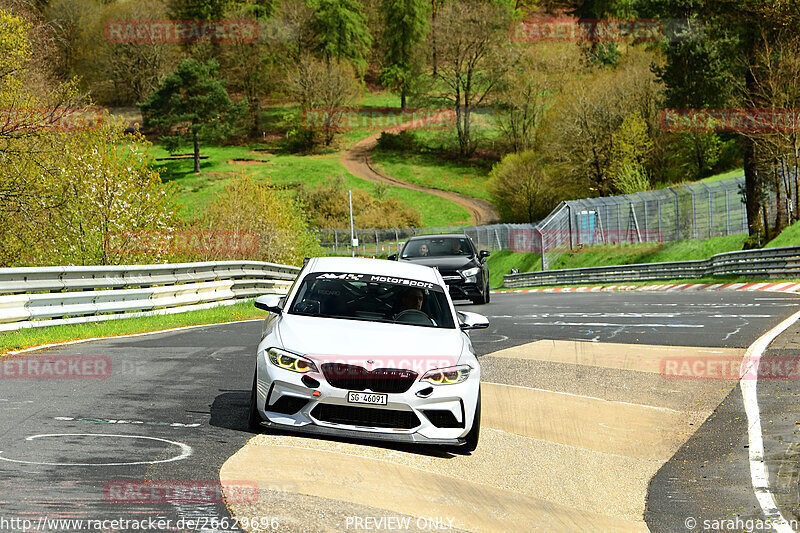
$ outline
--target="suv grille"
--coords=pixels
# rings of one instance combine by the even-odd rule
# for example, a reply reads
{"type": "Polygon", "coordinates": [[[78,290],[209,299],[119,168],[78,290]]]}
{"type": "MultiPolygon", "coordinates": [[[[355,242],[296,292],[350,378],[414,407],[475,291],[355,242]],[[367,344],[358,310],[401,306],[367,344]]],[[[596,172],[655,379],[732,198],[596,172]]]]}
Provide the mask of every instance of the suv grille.
{"type": "Polygon", "coordinates": [[[320,421],[339,424],[367,427],[404,429],[411,429],[419,425],[419,418],[411,411],[405,411],[326,404],[320,404],[311,411],[312,416],[320,421]]]}
{"type": "Polygon", "coordinates": [[[326,363],[321,365],[322,373],[329,384],[336,388],[359,391],[368,390],[379,393],[404,393],[411,387],[418,377],[416,372],[410,370],[392,369],[377,369],[370,371],[362,367],[337,363],[326,363]]]}

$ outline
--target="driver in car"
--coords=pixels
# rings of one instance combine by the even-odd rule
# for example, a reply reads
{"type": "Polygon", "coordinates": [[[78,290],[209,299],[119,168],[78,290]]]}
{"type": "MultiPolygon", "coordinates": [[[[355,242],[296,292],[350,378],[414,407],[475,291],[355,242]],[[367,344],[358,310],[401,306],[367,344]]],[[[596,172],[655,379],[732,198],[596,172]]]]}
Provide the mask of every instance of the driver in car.
{"type": "Polygon", "coordinates": [[[397,311],[398,313],[407,310],[421,310],[424,300],[424,292],[418,288],[407,288],[401,295],[399,299],[400,305],[397,311]]]}
{"type": "Polygon", "coordinates": [[[436,321],[431,318],[422,308],[425,300],[425,294],[423,290],[419,288],[406,288],[400,295],[396,302],[392,319],[395,320],[402,319],[411,323],[426,325],[436,325],[436,321]]]}

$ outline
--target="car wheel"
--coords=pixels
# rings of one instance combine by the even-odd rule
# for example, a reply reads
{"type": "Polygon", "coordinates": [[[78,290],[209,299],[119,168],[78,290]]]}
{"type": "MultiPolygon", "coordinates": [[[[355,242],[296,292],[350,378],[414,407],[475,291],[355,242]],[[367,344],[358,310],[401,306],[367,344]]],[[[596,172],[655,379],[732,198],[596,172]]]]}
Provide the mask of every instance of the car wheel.
{"type": "Polygon", "coordinates": [[[490,288],[488,281],[487,282],[485,290],[485,301],[487,304],[490,303],[490,297],[491,293],[490,288]]]}
{"type": "Polygon", "coordinates": [[[478,398],[472,427],[468,434],[465,436],[466,443],[460,447],[460,451],[472,453],[477,447],[480,433],[481,415],[481,398],[480,387],[479,389],[478,398]]]}
{"type": "Polygon", "coordinates": [[[248,417],[248,428],[252,431],[260,432],[262,428],[261,424],[262,420],[257,408],[257,373],[254,374],[253,385],[251,393],[248,417]]]}
{"type": "Polygon", "coordinates": [[[489,303],[490,298],[489,294],[488,283],[484,290],[483,294],[481,294],[476,298],[471,300],[474,305],[481,305],[489,303]]]}

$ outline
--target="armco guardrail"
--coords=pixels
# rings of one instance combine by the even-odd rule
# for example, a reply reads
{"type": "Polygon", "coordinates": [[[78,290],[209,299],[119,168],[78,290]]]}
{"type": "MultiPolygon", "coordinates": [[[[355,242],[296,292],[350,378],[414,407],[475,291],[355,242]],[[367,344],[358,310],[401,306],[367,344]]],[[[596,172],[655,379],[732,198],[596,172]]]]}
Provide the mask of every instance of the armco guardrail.
{"type": "Polygon", "coordinates": [[[18,268],[0,269],[0,332],[23,328],[107,320],[152,314],[167,314],[232,303],[240,299],[267,294],[284,294],[299,272],[299,267],[259,262],[208,262],[202,263],[119,266],[18,268]]]}
{"type": "Polygon", "coordinates": [[[800,276],[800,246],[723,253],[704,260],[641,264],[556,270],[504,275],[504,286],[511,288],[568,284],[601,283],[610,282],[685,279],[721,276],[743,276],[757,278],[783,278],[800,276]]]}

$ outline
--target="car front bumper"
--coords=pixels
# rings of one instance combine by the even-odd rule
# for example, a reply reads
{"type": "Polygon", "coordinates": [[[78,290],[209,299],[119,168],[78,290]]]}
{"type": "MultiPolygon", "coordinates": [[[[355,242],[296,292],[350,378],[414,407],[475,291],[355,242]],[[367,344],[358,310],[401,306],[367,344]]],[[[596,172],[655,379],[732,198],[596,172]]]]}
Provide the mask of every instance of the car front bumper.
{"type": "Polygon", "coordinates": [[[259,352],[256,394],[258,409],[265,427],[322,435],[399,442],[442,445],[460,445],[471,428],[479,391],[480,368],[475,368],[465,382],[452,385],[434,385],[417,379],[405,393],[387,393],[387,405],[381,406],[347,403],[348,390],[331,386],[320,373],[301,374],[276,367],[266,360],[263,352],[259,352]],[[443,424],[431,412],[446,416],[451,427],[438,427],[443,424]],[[302,381],[304,375],[319,382],[319,386],[311,387],[302,381]],[[385,427],[396,421],[401,427],[385,427]],[[426,389],[433,390],[422,398],[418,393],[427,392],[426,389]],[[330,412],[339,413],[340,417],[329,417],[330,412]],[[380,421],[377,425],[370,422],[374,420],[380,421]],[[316,390],[320,396],[313,396],[316,390]]]}

